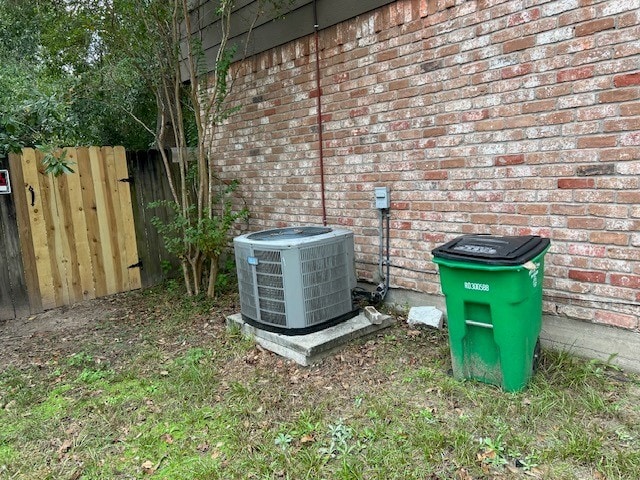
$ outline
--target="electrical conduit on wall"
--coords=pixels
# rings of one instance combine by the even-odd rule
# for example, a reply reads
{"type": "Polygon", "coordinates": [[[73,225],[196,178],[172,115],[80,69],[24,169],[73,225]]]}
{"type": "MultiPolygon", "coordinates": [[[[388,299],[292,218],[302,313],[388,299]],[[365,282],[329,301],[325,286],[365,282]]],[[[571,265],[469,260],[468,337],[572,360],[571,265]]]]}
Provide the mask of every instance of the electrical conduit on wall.
{"type": "MultiPolygon", "coordinates": [[[[319,147],[320,180],[321,184],[322,220],[324,227],[327,223],[324,171],[323,136],[322,105],[321,74],[319,51],[319,26],[317,10],[317,0],[313,0],[314,24],[315,56],[316,69],[317,109],[317,123],[319,147]]],[[[390,228],[388,208],[383,211],[381,209],[380,242],[380,273],[382,280],[378,286],[376,291],[371,298],[380,301],[384,300],[389,288],[389,268],[390,264],[389,255],[389,232],[390,228]],[[386,235],[386,252],[387,258],[383,261],[383,245],[382,241],[384,218],[387,226],[386,235]],[[386,274],[384,273],[383,266],[386,262],[386,274]]]]}
{"type": "Polygon", "coordinates": [[[317,105],[317,125],[318,131],[319,153],[320,174],[321,192],[322,216],[322,221],[324,226],[327,226],[326,203],[325,192],[324,169],[323,142],[322,108],[322,96],[320,72],[319,43],[319,28],[317,10],[317,1],[313,0],[314,22],[315,54],[316,71],[317,105]]]}

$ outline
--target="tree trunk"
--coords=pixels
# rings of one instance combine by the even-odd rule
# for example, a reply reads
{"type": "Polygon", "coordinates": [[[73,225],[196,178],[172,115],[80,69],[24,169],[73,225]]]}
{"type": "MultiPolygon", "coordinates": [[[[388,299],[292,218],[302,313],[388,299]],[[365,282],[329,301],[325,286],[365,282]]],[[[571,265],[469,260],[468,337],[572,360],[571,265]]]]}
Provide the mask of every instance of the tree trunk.
{"type": "Polygon", "coordinates": [[[209,276],[209,282],[207,292],[208,297],[215,297],[215,287],[219,269],[219,257],[220,256],[216,255],[211,258],[211,262],[209,276]]]}
{"type": "Polygon", "coordinates": [[[176,139],[174,132],[173,124],[169,118],[162,118],[166,117],[163,113],[159,111],[157,116],[156,139],[154,146],[159,149],[161,145],[164,148],[172,148],[177,146],[176,139]],[[162,128],[162,123],[164,119],[164,128],[162,128]]]}
{"type": "Polygon", "coordinates": [[[182,260],[181,262],[183,273],[185,285],[187,291],[187,295],[189,296],[193,296],[193,292],[191,287],[191,283],[189,279],[189,273],[188,268],[189,270],[188,264],[186,260],[182,260]]]}

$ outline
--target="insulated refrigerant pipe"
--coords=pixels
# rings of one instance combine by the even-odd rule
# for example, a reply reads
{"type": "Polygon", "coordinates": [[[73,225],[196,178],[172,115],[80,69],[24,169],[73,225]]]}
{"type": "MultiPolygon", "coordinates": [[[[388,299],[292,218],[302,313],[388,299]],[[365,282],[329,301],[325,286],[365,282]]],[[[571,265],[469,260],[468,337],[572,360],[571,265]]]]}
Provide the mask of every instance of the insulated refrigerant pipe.
{"type": "Polygon", "coordinates": [[[317,11],[317,0],[313,0],[315,48],[316,71],[317,103],[317,122],[319,146],[320,179],[321,187],[322,221],[325,227],[327,224],[325,191],[324,166],[323,143],[322,112],[320,69],[319,46],[319,27],[317,11]]]}
{"type": "Polygon", "coordinates": [[[383,297],[384,298],[388,292],[390,283],[390,213],[387,208],[386,215],[386,266],[385,287],[385,291],[383,297]]]}
{"type": "Polygon", "coordinates": [[[385,279],[384,268],[384,209],[379,210],[380,215],[379,234],[379,264],[378,268],[379,274],[381,281],[385,279]]]}
{"type": "Polygon", "coordinates": [[[380,301],[383,301],[389,289],[390,277],[390,214],[388,209],[380,209],[379,244],[379,272],[381,279],[376,291],[380,296],[380,301]],[[386,266],[386,274],[385,271],[385,264],[386,266]]]}

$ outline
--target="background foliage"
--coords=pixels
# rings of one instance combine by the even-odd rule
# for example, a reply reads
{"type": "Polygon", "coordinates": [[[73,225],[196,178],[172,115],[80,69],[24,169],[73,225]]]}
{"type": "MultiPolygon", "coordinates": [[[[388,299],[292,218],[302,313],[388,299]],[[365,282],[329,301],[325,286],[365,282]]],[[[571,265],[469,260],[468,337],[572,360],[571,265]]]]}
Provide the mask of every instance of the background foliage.
{"type": "MultiPolygon", "coordinates": [[[[160,153],[172,194],[171,206],[177,213],[168,225],[158,225],[169,249],[179,258],[188,294],[197,294],[204,290],[213,297],[223,251],[227,249],[234,223],[248,214],[236,197],[234,202],[235,182],[222,181],[218,176],[209,133],[235,110],[225,108],[224,101],[229,92],[228,75],[235,46],[229,44],[234,0],[220,0],[214,13],[220,21],[221,39],[214,70],[210,76],[201,71],[202,49],[198,42],[185,41],[183,31],[192,31],[189,0],[35,0],[29,3],[18,0],[0,0],[0,61],[6,66],[0,79],[0,157],[26,146],[34,146],[50,153],[67,145],[122,145],[129,149],[156,148],[160,153]],[[174,180],[170,162],[178,162],[179,176],[174,180]],[[187,71],[189,81],[183,82],[183,70],[187,71]]],[[[52,153],[46,157],[45,172],[57,175],[71,172],[73,167],[52,153]]]]}
{"type": "Polygon", "coordinates": [[[153,135],[138,122],[133,120],[133,115],[144,123],[153,127],[156,115],[155,100],[138,72],[131,68],[129,58],[121,51],[107,51],[97,32],[105,18],[102,11],[105,3],[100,1],[42,0],[27,2],[20,0],[0,0],[0,140],[0,157],[23,146],[52,145],[108,145],[121,144],[130,149],[146,149],[152,143],[153,135]]]}

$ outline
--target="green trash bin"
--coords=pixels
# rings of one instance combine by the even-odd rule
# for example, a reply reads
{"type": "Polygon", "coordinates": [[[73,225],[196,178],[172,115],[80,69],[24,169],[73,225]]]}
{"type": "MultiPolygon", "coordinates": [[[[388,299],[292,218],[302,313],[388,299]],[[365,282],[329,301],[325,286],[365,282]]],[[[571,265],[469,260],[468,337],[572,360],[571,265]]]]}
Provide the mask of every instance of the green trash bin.
{"type": "Polygon", "coordinates": [[[500,386],[507,391],[518,391],[525,387],[532,375],[539,348],[539,334],[541,329],[544,256],[550,245],[549,239],[536,236],[504,237],[485,235],[467,235],[457,238],[433,250],[434,262],[439,265],[442,289],[445,296],[453,371],[454,378],[473,379],[500,386]]]}

